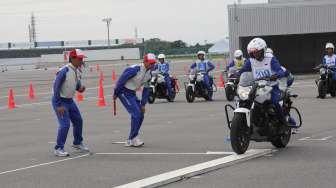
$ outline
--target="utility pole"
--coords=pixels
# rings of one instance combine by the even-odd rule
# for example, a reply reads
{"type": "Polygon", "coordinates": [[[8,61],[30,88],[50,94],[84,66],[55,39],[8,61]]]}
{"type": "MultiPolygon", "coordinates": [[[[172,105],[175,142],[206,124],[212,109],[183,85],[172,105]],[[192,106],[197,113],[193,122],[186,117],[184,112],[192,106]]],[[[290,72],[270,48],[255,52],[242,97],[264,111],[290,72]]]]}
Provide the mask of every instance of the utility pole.
{"type": "Polygon", "coordinates": [[[108,17],[106,18],[105,18],[101,21],[106,22],[107,26],[107,30],[108,40],[108,46],[112,45],[110,43],[110,24],[112,20],[112,18],[108,17]]]}
{"type": "Polygon", "coordinates": [[[29,27],[30,27],[31,42],[35,42],[37,41],[36,30],[36,20],[33,12],[31,15],[31,23],[29,27]]]}

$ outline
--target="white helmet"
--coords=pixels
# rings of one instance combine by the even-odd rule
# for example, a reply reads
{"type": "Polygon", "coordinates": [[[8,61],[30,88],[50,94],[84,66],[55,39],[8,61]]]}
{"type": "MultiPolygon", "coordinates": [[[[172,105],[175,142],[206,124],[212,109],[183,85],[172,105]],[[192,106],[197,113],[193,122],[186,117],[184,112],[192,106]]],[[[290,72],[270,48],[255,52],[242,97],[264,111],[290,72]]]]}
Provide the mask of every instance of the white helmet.
{"type": "Polygon", "coordinates": [[[325,48],[327,49],[332,48],[330,49],[335,49],[334,45],[331,43],[327,43],[325,48]]]}
{"type": "Polygon", "coordinates": [[[158,57],[158,59],[165,59],[165,55],[163,54],[159,54],[158,57]]]}
{"type": "Polygon", "coordinates": [[[243,57],[243,52],[240,50],[236,50],[234,53],[234,57],[237,58],[241,57],[242,55],[243,57]]]}
{"type": "Polygon", "coordinates": [[[266,52],[267,46],[266,42],[264,42],[266,41],[260,38],[255,38],[251,40],[247,47],[247,50],[249,54],[254,51],[258,51],[263,50],[266,52]]]}
{"type": "Polygon", "coordinates": [[[207,54],[203,51],[198,51],[197,53],[197,57],[199,55],[205,55],[207,54]]]}
{"type": "Polygon", "coordinates": [[[274,53],[272,49],[271,48],[267,48],[266,53],[268,53],[273,54],[274,53]]]}

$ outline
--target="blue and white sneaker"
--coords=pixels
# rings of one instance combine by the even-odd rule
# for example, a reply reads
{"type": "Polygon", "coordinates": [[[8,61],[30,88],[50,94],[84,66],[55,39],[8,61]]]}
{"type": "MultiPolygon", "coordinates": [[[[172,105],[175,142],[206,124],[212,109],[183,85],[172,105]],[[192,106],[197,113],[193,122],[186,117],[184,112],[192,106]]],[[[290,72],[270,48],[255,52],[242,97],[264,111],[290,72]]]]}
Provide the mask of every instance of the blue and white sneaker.
{"type": "Polygon", "coordinates": [[[73,148],[81,151],[82,152],[89,152],[89,148],[82,143],[78,144],[80,145],[72,145],[73,148]]]}
{"type": "Polygon", "coordinates": [[[58,157],[66,157],[70,156],[68,152],[64,151],[64,149],[59,148],[56,150],[54,150],[54,155],[58,157]]]}

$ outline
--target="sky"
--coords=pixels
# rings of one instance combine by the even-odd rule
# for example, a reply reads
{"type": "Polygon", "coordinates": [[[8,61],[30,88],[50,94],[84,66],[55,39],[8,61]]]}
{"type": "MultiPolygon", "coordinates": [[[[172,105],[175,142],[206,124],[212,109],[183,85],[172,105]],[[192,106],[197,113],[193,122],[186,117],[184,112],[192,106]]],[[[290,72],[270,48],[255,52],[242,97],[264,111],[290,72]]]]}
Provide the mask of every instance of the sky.
{"type": "MultiPolygon", "coordinates": [[[[32,11],[36,17],[37,41],[46,41],[91,40],[107,39],[107,29],[106,24],[101,20],[105,17],[111,17],[112,19],[110,30],[111,38],[130,38],[134,37],[134,31],[136,26],[138,29],[138,36],[145,39],[154,38],[159,38],[170,41],[177,40],[183,40],[190,44],[202,43],[206,40],[209,42],[215,42],[228,36],[228,26],[227,5],[232,4],[237,0],[0,0],[0,21],[1,25],[0,34],[0,42],[26,42],[29,40],[28,27],[32,11]]],[[[242,3],[261,3],[267,0],[242,0],[242,3]]]]}

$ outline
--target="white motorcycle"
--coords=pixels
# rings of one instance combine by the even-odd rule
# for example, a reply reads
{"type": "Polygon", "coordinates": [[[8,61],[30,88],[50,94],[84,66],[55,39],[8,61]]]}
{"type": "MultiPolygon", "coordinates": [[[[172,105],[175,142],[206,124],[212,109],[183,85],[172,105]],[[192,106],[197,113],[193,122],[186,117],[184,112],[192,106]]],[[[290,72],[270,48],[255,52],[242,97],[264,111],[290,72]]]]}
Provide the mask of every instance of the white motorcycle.
{"type": "Polygon", "coordinates": [[[186,92],[186,98],[189,103],[190,103],[194,102],[195,98],[205,98],[207,101],[212,100],[213,94],[216,90],[216,86],[213,81],[213,77],[209,76],[211,87],[211,91],[208,91],[208,90],[204,82],[204,74],[199,72],[198,73],[189,75],[189,82],[184,83],[186,92]]]}
{"type": "MultiPolygon", "coordinates": [[[[271,102],[271,93],[273,88],[271,83],[270,78],[260,78],[255,80],[247,82],[241,80],[237,91],[239,99],[237,102],[237,107],[235,108],[229,104],[225,106],[226,117],[230,131],[231,145],[233,149],[237,154],[241,154],[245,153],[249,146],[250,140],[253,140],[257,142],[271,142],[275,147],[280,148],[286,147],[290,140],[291,136],[291,127],[288,125],[284,125],[279,119],[274,106],[271,102]],[[228,110],[231,107],[234,111],[233,119],[229,121],[228,110]]],[[[290,115],[290,110],[293,109],[299,114],[300,126],[302,125],[302,121],[301,116],[296,108],[292,106],[292,101],[289,99],[298,95],[287,94],[286,99],[282,101],[286,115],[290,115]]]]}
{"type": "Polygon", "coordinates": [[[171,97],[168,95],[167,84],[166,84],[164,75],[160,74],[155,75],[157,76],[153,76],[150,82],[150,86],[148,102],[151,104],[153,104],[154,103],[156,98],[162,99],[166,99],[169,102],[174,102],[176,95],[176,94],[178,91],[176,87],[176,85],[177,79],[172,77],[171,78],[172,95],[171,97]]]}

